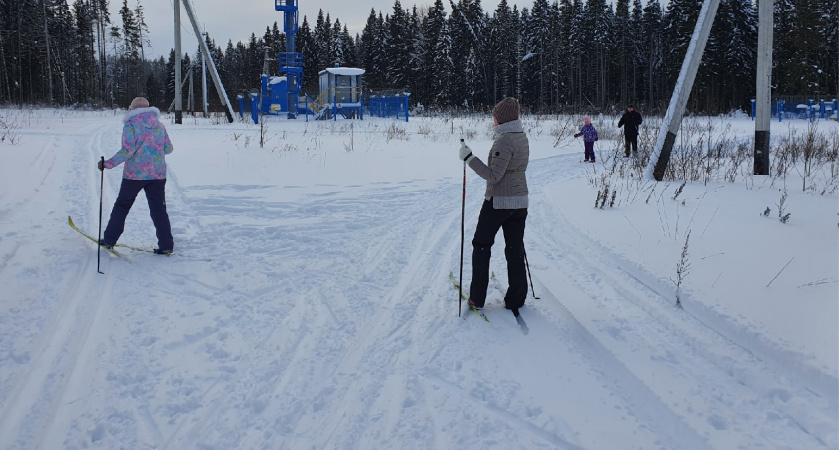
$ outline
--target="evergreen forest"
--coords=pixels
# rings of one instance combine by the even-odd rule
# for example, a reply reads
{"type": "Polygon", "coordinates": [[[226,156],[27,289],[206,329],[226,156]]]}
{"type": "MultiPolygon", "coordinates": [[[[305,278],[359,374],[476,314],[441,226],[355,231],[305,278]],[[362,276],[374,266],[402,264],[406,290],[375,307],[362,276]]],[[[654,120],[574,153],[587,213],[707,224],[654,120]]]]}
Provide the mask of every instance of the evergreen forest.
{"type": "MultiPolygon", "coordinates": [[[[319,71],[336,65],[365,68],[365,91],[410,91],[412,104],[428,111],[485,111],[505,96],[516,96],[531,113],[553,113],[585,109],[612,112],[632,103],[648,112],[665,111],[702,5],[702,0],[670,0],[665,7],[659,0],[534,0],[532,6],[521,10],[503,0],[486,10],[480,0],[436,1],[430,6],[404,6],[397,0],[390,11],[370,11],[363,32],[351,35],[339,19],[321,10],[315,18],[302,17],[297,35],[297,51],[304,55],[304,93],[317,96],[319,71]]],[[[145,55],[149,44],[147,20],[140,0],[123,0],[117,17],[110,16],[107,0],[0,0],[0,104],[87,107],[126,107],[132,98],[140,94],[165,111],[174,99],[174,50],[165,58],[145,55]]],[[[838,95],[838,0],[775,0],[772,89],[774,99],[833,99],[838,95]]],[[[738,109],[747,110],[754,95],[758,20],[756,4],[749,0],[722,0],[687,109],[695,113],[716,114],[738,109]]],[[[286,51],[281,16],[280,22],[252,34],[247,42],[218,41],[208,29],[205,38],[231,102],[236,105],[236,95],[256,89],[265,67],[276,76],[278,53],[286,51]]],[[[200,97],[201,57],[197,47],[183,54],[184,78],[192,71],[200,97]]],[[[219,98],[208,81],[210,109],[220,110],[219,98]]]]}

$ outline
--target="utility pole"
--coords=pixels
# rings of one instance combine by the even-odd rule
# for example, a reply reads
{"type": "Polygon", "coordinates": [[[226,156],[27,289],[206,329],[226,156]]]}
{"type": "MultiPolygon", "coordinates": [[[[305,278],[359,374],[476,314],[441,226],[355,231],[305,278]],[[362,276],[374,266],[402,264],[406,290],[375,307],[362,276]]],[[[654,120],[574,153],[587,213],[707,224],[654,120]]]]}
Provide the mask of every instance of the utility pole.
{"type": "Polygon", "coordinates": [[[174,101],[175,123],[178,124],[182,124],[182,109],[181,72],[181,38],[180,7],[180,0],[173,0],[174,10],[174,41],[175,63],[175,97],[174,101]]]}
{"type": "Polygon", "coordinates": [[[770,141],[771,105],[772,50],[773,30],[773,18],[774,2],[770,0],[758,0],[758,38],[756,84],[756,107],[754,153],[754,175],[769,175],[770,164],[769,145],[770,141]]]}
{"type": "Polygon", "coordinates": [[[205,41],[202,37],[203,34],[198,25],[193,8],[189,0],[181,0],[184,4],[188,17],[192,25],[194,33],[199,42],[201,51],[206,60],[209,62],[211,77],[213,81],[220,99],[221,103],[225,108],[225,112],[229,123],[233,123],[234,119],[234,114],[233,109],[229,101],[215,64],[209,52],[209,49],[205,41]]]}
{"type": "Polygon", "coordinates": [[[693,85],[719,4],[721,0],[704,0],[693,35],[688,47],[667,112],[664,118],[649,166],[646,171],[646,177],[652,177],[657,181],[661,181],[664,176],[682,119],[686,104],[692,90],[693,85]]]}
{"type": "Polygon", "coordinates": [[[191,61],[189,69],[189,82],[188,105],[187,109],[191,112],[191,114],[194,118],[195,114],[194,88],[194,68],[195,62],[191,61]]]}
{"type": "MultiPolygon", "coordinates": [[[[206,71],[206,60],[202,52],[202,91],[203,111],[203,115],[206,119],[208,116],[208,96],[206,71]]],[[[205,39],[207,39],[207,34],[205,31],[205,39]]]]}

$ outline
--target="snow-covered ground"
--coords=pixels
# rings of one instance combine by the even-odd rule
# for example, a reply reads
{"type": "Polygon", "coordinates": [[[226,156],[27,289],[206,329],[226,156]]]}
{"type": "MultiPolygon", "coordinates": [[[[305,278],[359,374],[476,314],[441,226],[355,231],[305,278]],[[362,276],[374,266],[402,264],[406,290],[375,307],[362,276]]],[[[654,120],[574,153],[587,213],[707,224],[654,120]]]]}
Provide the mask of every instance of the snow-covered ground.
{"type": "MultiPolygon", "coordinates": [[[[531,142],[530,206],[525,239],[535,291],[521,313],[531,332],[525,336],[503,304],[500,289],[490,289],[486,323],[472,313],[458,314],[458,296],[447,277],[459,273],[463,165],[456,159],[460,136],[484,159],[492,137],[490,118],[316,122],[269,120],[265,148],[259,148],[260,127],[247,123],[219,124],[186,116],[181,126],[164,116],[176,150],[168,159],[167,195],[177,254],[169,258],[122,249],[130,262],[103,253],[98,275],[96,246],[67,226],[67,215],[92,236],[98,234],[100,175],[94,163],[118,150],[122,112],[0,111],[15,128],[0,152],[0,449],[300,449],[304,448],[503,449],[817,449],[838,447],[838,196],[797,192],[791,179],[784,208],[792,214],[788,224],[777,220],[781,191],[762,177],[705,185],[693,182],[674,200],[678,183],[660,183],[634,200],[597,210],[589,173],[607,170],[602,164],[579,164],[581,143],[567,138],[556,147],[552,118],[525,118],[531,142]],[[689,231],[688,272],[679,291],[682,309],[676,307],[676,270],[689,231]]],[[[157,244],[144,196],[138,197],[120,242],[150,249],[157,244]]],[[[471,171],[467,172],[465,283],[469,283],[471,241],[485,184],[471,171]]],[[[104,173],[104,221],[108,216],[120,184],[121,168],[104,173]]],[[[501,232],[490,265],[504,285],[506,276],[501,232]]],[[[725,119],[742,137],[754,134],[750,119],[725,119]]],[[[774,136],[805,122],[773,123],[774,136]]],[[[836,122],[822,122],[820,128],[837,133],[836,122]]],[[[614,145],[601,139],[601,157],[614,145]]]]}

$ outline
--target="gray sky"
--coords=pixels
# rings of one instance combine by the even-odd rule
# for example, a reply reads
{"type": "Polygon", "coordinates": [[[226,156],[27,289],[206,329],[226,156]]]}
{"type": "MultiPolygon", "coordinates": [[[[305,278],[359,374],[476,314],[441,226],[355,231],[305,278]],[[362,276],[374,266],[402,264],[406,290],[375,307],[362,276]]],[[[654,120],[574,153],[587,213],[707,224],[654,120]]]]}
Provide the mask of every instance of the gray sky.
{"type": "MultiPolygon", "coordinates": [[[[274,10],[273,0],[190,0],[201,26],[224,49],[229,39],[234,42],[247,41],[252,33],[260,37],[264,34],[266,26],[271,27],[276,20],[282,33],[283,25],[283,14],[274,10]]],[[[351,36],[362,32],[371,9],[386,15],[393,12],[394,0],[371,0],[364,2],[356,2],[348,0],[299,0],[299,23],[303,24],[303,17],[307,16],[310,26],[314,26],[319,9],[329,14],[333,24],[336,19],[348,27],[351,36]]],[[[150,34],[152,50],[146,49],[147,57],[168,56],[170,49],[174,48],[174,20],[172,0],[141,0],[150,34]]],[[[197,47],[188,18],[182,7],[182,51],[193,53],[197,47]]],[[[111,18],[114,25],[121,25],[121,20],[118,12],[122,5],[122,0],[110,0],[111,18]]],[[[435,0],[399,0],[404,9],[432,5],[435,0]]],[[[482,0],[482,7],[488,12],[495,10],[500,0],[482,0]]],[[[530,8],[534,0],[508,0],[509,5],[530,8]]],[[[128,0],[129,7],[136,7],[136,0],[128,0]]],[[[444,5],[449,12],[449,0],[444,0],[444,5]]]]}

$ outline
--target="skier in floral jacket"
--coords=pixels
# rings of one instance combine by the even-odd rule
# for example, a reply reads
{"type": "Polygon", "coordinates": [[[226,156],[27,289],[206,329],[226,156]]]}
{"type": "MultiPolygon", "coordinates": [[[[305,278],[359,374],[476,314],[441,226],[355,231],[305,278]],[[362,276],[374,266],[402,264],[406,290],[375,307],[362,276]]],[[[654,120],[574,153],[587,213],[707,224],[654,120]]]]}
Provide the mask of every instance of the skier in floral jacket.
{"type": "Polygon", "coordinates": [[[172,153],[173,147],[165,128],[159,120],[160,112],[157,108],[150,107],[147,99],[138,96],[132,101],[129,112],[123,118],[122,148],[110,159],[98,162],[98,170],[110,169],[124,163],[122,183],[101,243],[105,247],[113,247],[123,232],[125,220],[140,190],[145,192],[158,241],[158,247],[154,252],[160,254],[169,254],[173,251],[174,245],[169,218],[166,208],[165,197],[166,171],[165,155],[172,153]]]}
{"type": "Polygon", "coordinates": [[[595,163],[594,142],[598,140],[598,135],[596,130],[591,123],[590,117],[587,116],[583,118],[584,124],[579,133],[575,134],[574,137],[576,138],[582,135],[584,138],[585,157],[584,162],[588,162],[595,163]]]}

